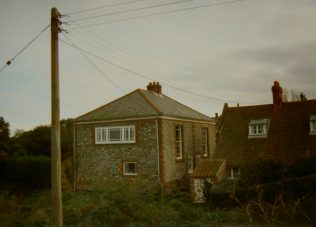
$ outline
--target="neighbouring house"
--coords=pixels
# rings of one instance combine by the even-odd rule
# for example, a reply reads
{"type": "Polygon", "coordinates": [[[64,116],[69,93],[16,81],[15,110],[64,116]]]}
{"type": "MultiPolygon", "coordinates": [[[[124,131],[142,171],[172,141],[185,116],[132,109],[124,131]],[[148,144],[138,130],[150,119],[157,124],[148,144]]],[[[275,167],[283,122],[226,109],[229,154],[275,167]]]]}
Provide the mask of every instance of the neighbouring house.
{"type": "Polygon", "coordinates": [[[165,189],[171,188],[184,179],[188,182],[189,176],[200,159],[210,158],[215,150],[215,129],[216,125],[214,120],[162,94],[161,84],[153,82],[147,86],[147,90],[139,89],[79,117],[74,120],[74,144],[75,190],[92,190],[102,184],[109,182],[136,179],[143,179],[158,183],[165,189]]]}
{"type": "MultiPolygon", "coordinates": [[[[221,163],[217,160],[225,160],[225,177],[218,178],[218,174],[222,173],[223,169],[221,165],[217,165],[217,169],[215,168],[209,171],[208,176],[199,177],[199,173],[203,167],[198,165],[192,175],[196,179],[211,179],[212,183],[216,184],[222,180],[220,184],[228,186],[238,178],[242,174],[241,170],[243,166],[260,158],[267,159],[273,159],[285,162],[292,162],[302,157],[316,156],[316,100],[307,100],[302,94],[301,101],[287,102],[282,102],[283,91],[279,83],[275,81],[272,87],[273,104],[246,106],[240,106],[230,107],[225,103],[222,114],[218,120],[216,149],[213,158],[208,162],[221,163]]],[[[200,195],[195,198],[195,202],[202,202],[206,199],[200,195]]]]}

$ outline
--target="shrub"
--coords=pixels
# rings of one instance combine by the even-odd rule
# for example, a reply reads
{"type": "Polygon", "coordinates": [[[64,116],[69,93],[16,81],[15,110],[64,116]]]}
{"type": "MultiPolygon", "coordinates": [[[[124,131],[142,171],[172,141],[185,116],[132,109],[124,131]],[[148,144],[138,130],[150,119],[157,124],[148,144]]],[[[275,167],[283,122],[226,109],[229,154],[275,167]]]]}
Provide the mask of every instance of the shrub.
{"type": "Polygon", "coordinates": [[[4,182],[0,185],[3,187],[7,187],[14,191],[30,191],[37,190],[50,187],[51,181],[51,166],[50,159],[46,157],[40,156],[12,156],[8,158],[0,160],[0,164],[1,168],[0,173],[0,179],[4,182]]]}

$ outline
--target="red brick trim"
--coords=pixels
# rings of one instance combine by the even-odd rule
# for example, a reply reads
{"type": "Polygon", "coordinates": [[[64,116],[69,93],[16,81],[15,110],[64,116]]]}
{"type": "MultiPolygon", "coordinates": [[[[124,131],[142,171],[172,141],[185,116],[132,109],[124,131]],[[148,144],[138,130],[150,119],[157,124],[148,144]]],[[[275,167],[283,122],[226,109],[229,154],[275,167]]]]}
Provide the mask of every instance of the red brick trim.
{"type": "Polygon", "coordinates": [[[157,119],[158,127],[158,135],[159,153],[159,170],[160,182],[162,186],[165,182],[164,161],[163,141],[162,124],[162,119],[157,119]]]}

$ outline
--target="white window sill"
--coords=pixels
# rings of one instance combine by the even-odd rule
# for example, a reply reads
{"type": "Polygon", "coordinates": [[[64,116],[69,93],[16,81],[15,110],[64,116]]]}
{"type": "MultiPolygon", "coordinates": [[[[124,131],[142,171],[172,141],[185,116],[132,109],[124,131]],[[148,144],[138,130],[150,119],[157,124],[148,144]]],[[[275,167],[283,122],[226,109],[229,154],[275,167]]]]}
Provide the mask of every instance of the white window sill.
{"type": "Polygon", "coordinates": [[[254,134],[252,135],[248,135],[249,140],[251,138],[267,138],[267,134],[254,134]]]}
{"type": "Polygon", "coordinates": [[[109,142],[96,142],[95,144],[99,145],[100,144],[134,144],[137,142],[135,141],[113,141],[109,142]]]}
{"type": "Polygon", "coordinates": [[[137,173],[124,173],[124,176],[137,176],[137,173]]]}
{"type": "Polygon", "coordinates": [[[234,178],[230,177],[226,179],[230,180],[233,181],[233,180],[237,180],[239,178],[234,178]]]}

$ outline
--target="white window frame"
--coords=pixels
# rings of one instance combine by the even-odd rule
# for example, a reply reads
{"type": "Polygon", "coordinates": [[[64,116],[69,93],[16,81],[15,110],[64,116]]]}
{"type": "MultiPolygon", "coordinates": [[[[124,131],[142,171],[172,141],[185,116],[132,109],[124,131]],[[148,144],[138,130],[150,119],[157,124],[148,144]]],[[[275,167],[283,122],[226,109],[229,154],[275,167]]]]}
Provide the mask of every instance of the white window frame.
{"type": "Polygon", "coordinates": [[[123,175],[130,176],[135,176],[139,175],[137,173],[137,162],[123,162],[123,175]],[[129,164],[134,164],[135,172],[126,172],[126,165],[131,165],[129,164]]]}
{"type": "Polygon", "coordinates": [[[133,125],[130,125],[126,126],[120,126],[100,127],[96,127],[95,130],[95,144],[120,144],[135,143],[136,141],[136,135],[135,126],[133,125]],[[119,136],[120,138],[118,140],[111,138],[111,131],[113,131],[116,130],[119,132],[119,136]]]}
{"type": "Polygon", "coordinates": [[[238,178],[240,175],[240,169],[237,167],[231,167],[230,170],[228,178],[230,180],[234,180],[238,179],[238,178]]]}
{"type": "Polygon", "coordinates": [[[268,119],[260,119],[258,120],[251,120],[249,124],[248,125],[249,132],[248,134],[248,138],[266,138],[267,136],[270,120],[268,119]]]}
{"type": "Polygon", "coordinates": [[[310,135],[316,135],[316,115],[311,115],[310,118],[310,135]]]}
{"type": "Polygon", "coordinates": [[[209,135],[208,130],[209,129],[205,127],[203,128],[202,129],[202,141],[203,151],[203,155],[204,157],[208,157],[209,153],[209,144],[208,146],[209,142],[208,135],[209,135]]]}
{"type": "Polygon", "coordinates": [[[181,125],[176,125],[175,128],[175,145],[176,159],[178,160],[182,160],[183,156],[183,126],[181,125]]]}

